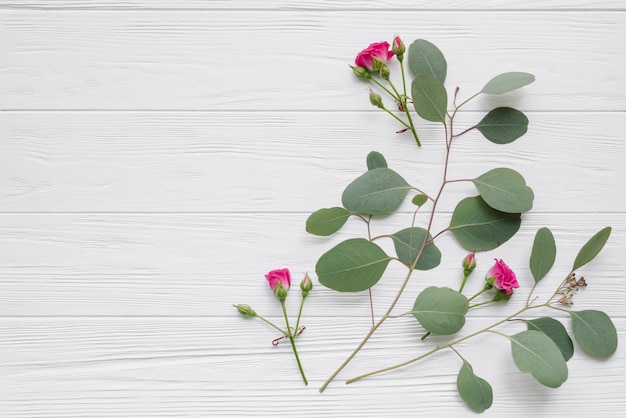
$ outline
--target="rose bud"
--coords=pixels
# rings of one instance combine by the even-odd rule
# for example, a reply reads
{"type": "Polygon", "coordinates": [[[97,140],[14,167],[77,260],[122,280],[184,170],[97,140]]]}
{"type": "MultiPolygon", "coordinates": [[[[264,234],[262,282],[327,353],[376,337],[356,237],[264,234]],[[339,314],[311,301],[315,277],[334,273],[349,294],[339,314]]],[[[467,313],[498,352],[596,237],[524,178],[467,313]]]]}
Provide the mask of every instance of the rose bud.
{"type": "Polygon", "coordinates": [[[462,261],[462,266],[464,270],[464,274],[467,276],[475,269],[476,265],[475,254],[473,253],[469,253],[462,261]]]}
{"type": "Polygon", "coordinates": [[[354,73],[358,78],[369,79],[373,78],[366,68],[358,66],[350,66],[354,73]]]}
{"type": "Polygon", "coordinates": [[[255,317],[258,315],[256,313],[249,305],[245,304],[241,304],[239,305],[234,305],[232,306],[236,307],[240,314],[244,316],[255,317]]]}
{"type": "Polygon", "coordinates": [[[386,42],[371,43],[367,48],[358,53],[355,59],[355,64],[368,70],[369,71],[380,71],[381,65],[387,63],[394,55],[393,51],[389,50],[390,45],[386,42]]]}
{"type": "Polygon", "coordinates": [[[392,51],[397,57],[399,61],[402,61],[403,55],[405,53],[406,49],[405,45],[399,36],[396,35],[392,43],[392,51]]]}
{"type": "Polygon", "coordinates": [[[382,109],[384,107],[381,96],[370,89],[369,92],[369,97],[371,104],[377,107],[382,109]]]}
{"type": "Polygon", "coordinates": [[[303,298],[306,298],[313,287],[313,284],[307,273],[304,278],[300,284],[300,287],[302,291],[303,298]]]}
{"type": "Polygon", "coordinates": [[[279,284],[287,290],[289,290],[291,282],[291,278],[289,270],[287,268],[281,269],[273,270],[266,274],[265,276],[271,288],[274,292],[278,284],[279,284]]]}

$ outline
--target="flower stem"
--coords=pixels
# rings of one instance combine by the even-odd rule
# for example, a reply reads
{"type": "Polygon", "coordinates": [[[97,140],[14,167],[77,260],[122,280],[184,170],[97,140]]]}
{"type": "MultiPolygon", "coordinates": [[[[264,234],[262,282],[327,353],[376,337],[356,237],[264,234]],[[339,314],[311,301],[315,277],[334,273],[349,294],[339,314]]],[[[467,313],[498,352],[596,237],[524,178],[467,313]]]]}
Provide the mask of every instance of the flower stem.
{"type": "Polygon", "coordinates": [[[284,335],[285,333],[285,331],[274,324],[268,320],[261,316],[257,314],[256,317],[275,329],[279,331],[280,333],[284,335]]]}
{"type": "Polygon", "coordinates": [[[401,64],[403,82],[404,90],[404,95],[400,95],[400,94],[390,80],[387,80],[389,84],[400,100],[398,101],[400,102],[409,122],[409,127],[416,141],[417,145],[421,147],[421,144],[415,129],[410,113],[407,107],[406,90],[406,86],[404,76],[404,68],[401,64]]]}
{"type": "Polygon", "coordinates": [[[506,322],[528,310],[548,306],[545,304],[534,306],[526,306],[515,313],[483,329],[463,337],[441,346],[438,346],[424,354],[409,360],[389,367],[366,373],[350,379],[346,381],[346,384],[352,383],[363,378],[400,368],[418,361],[446,348],[451,348],[452,346],[476,336],[489,331],[499,325],[506,322]]]}
{"type": "Polygon", "coordinates": [[[474,295],[468,299],[468,302],[471,301],[483,293],[492,288],[490,287],[484,286],[483,289],[482,289],[474,295]]]}
{"type": "Polygon", "coordinates": [[[479,303],[469,306],[469,309],[475,308],[480,306],[495,302],[496,301],[495,298],[484,302],[479,303]]]}
{"type": "Polygon", "coordinates": [[[303,295],[302,298],[299,309],[297,320],[295,328],[295,333],[297,334],[299,329],[299,325],[303,309],[304,301],[305,303],[306,296],[303,295]]]}
{"type": "Polygon", "coordinates": [[[298,353],[296,347],[293,334],[289,325],[288,317],[286,309],[284,300],[281,300],[281,304],[287,328],[287,334],[291,344],[297,364],[299,369],[305,385],[308,385],[308,382],[304,373],[298,353]]]}
{"type": "Polygon", "coordinates": [[[463,290],[467,280],[469,276],[469,274],[465,274],[464,272],[464,276],[461,284],[459,289],[459,293],[462,293],[463,290]]]}

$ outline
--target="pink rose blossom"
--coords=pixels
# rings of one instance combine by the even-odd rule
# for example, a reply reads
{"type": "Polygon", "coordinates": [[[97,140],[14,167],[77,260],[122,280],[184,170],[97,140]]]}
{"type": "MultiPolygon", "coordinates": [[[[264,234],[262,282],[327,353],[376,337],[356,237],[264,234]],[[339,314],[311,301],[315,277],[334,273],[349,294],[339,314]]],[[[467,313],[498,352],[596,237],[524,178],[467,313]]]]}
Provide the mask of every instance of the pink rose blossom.
{"type": "Polygon", "coordinates": [[[491,284],[497,289],[504,291],[508,295],[512,294],[515,288],[519,288],[515,273],[501,260],[495,259],[496,261],[495,265],[487,272],[486,279],[491,284]]]}
{"type": "Polygon", "coordinates": [[[273,291],[276,287],[279,284],[287,290],[289,289],[291,280],[289,269],[285,268],[281,269],[273,270],[266,274],[265,277],[267,279],[270,286],[273,291]]]}
{"type": "Polygon", "coordinates": [[[373,43],[356,55],[355,64],[358,66],[363,67],[371,71],[379,69],[381,63],[383,64],[388,62],[395,54],[389,49],[390,46],[388,42],[384,41],[384,42],[373,43]],[[375,65],[375,60],[378,60],[378,66],[375,65]]]}

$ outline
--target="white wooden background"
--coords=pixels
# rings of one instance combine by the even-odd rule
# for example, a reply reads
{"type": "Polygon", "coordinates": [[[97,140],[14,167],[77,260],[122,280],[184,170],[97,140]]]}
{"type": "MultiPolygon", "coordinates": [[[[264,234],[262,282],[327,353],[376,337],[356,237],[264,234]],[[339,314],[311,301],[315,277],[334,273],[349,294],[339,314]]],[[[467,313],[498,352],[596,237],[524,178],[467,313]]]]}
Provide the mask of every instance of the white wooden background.
{"type": "MultiPolygon", "coordinates": [[[[490,334],[458,347],[477,372],[493,384],[496,400],[487,414],[499,417],[617,417],[626,409],[626,281],[625,117],[626,107],[626,1],[409,0],[260,1],[246,0],[1,0],[0,15],[0,417],[343,416],[347,417],[472,416],[456,394],[455,381],[460,362],[451,352],[443,352],[422,363],[350,385],[342,384],[347,378],[414,357],[442,338],[421,343],[418,323],[407,318],[390,320],[322,396],[316,389],[358,343],[370,324],[366,294],[337,294],[317,285],[305,307],[300,349],[311,386],[302,386],[288,345],[270,346],[275,334],[260,322],[240,317],[230,305],[245,302],[277,322],[281,313],[262,276],[271,268],[290,267],[297,283],[323,252],[342,239],[365,233],[362,225],[352,220],[340,235],[326,240],[306,235],[303,222],[313,210],[338,204],[343,188],[365,169],[364,157],[371,149],[385,153],[390,165],[415,184],[433,188],[439,174],[443,136],[437,125],[419,122],[424,146],[418,150],[409,135],[397,136],[391,119],[370,106],[365,85],[356,80],[347,66],[365,45],[401,34],[406,41],[425,38],[442,48],[449,62],[448,90],[461,85],[461,96],[473,94],[492,76],[509,70],[535,73],[537,82],[503,99],[480,98],[458,118],[470,125],[496,104],[507,103],[524,110],[530,119],[529,134],[510,146],[494,146],[475,133],[460,141],[453,158],[452,176],[472,177],[497,166],[510,166],[523,173],[537,195],[518,235],[502,248],[478,257],[479,266],[467,289],[477,290],[493,257],[504,258],[517,272],[522,286],[508,304],[470,312],[466,330],[477,329],[522,306],[532,282],[526,265],[535,229],[546,225],[554,231],[558,247],[557,263],[538,291],[545,298],[567,272],[579,247],[599,229],[610,224],[614,231],[603,253],[582,271],[590,285],[576,296],[574,309],[604,309],[614,320],[622,343],[613,357],[603,362],[578,351],[569,363],[570,379],[559,389],[544,388],[512,365],[507,340],[490,334]]],[[[463,250],[447,235],[439,241],[444,254],[443,265],[413,280],[399,310],[408,310],[419,290],[428,284],[458,286],[463,250]]],[[[373,291],[376,314],[382,314],[402,278],[402,269],[390,266],[389,273],[373,291]]],[[[468,186],[455,186],[444,201],[435,228],[444,228],[456,201],[475,192],[468,186]]],[[[408,206],[374,228],[381,234],[409,226],[408,206]]],[[[514,334],[522,325],[510,323],[502,330],[514,334]]],[[[291,295],[288,306],[295,315],[298,298],[291,295]]]]}

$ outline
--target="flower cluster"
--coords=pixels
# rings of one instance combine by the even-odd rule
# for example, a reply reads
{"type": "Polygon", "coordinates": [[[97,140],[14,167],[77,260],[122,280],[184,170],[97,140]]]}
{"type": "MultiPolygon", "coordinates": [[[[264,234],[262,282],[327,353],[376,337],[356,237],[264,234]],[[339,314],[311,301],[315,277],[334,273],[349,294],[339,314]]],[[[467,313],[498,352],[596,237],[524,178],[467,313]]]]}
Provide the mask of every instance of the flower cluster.
{"type": "Polygon", "coordinates": [[[284,330],[265,318],[257,314],[249,305],[245,304],[234,305],[238,312],[244,316],[257,318],[264,322],[281,333],[280,337],[274,339],[272,343],[275,347],[284,338],[289,339],[304,383],[308,384],[298,353],[295,342],[295,339],[304,331],[305,327],[300,327],[300,322],[304,303],[313,287],[312,282],[307,273],[300,284],[302,297],[295,327],[291,327],[289,321],[285,304],[291,285],[291,275],[289,269],[283,268],[270,271],[265,276],[268,283],[275,296],[280,303],[285,320],[286,330],[284,330]]]}

